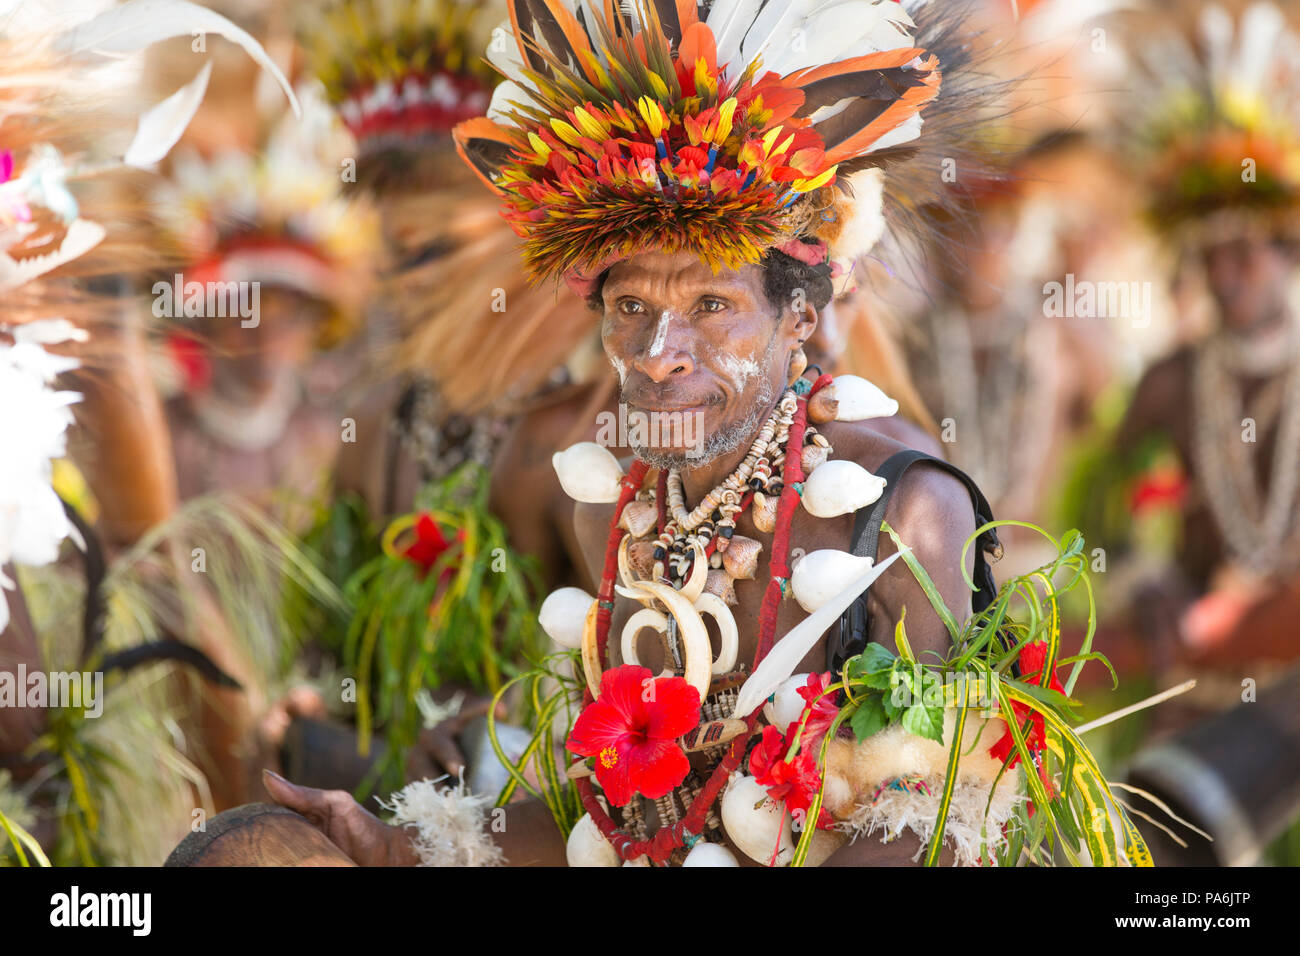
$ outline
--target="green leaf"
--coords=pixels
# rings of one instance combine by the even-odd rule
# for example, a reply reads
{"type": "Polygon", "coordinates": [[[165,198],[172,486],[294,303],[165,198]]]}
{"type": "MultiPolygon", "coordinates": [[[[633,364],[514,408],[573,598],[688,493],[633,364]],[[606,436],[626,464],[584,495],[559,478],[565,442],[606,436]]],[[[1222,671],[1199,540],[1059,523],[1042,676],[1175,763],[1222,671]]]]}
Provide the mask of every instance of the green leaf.
{"type": "Polygon", "coordinates": [[[866,687],[873,690],[890,690],[892,685],[892,667],[872,672],[864,675],[860,679],[862,684],[866,687]]]}
{"type": "Polygon", "coordinates": [[[902,726],[909,732],[943,744],[944,709],[942,706],[928,707],[922,703],[916,703],[906,709],[902,717],[902,726]]]}
{"type": "Polygon", "coordinates": [[[851,659],[848,666],[851,677],[859,678],[891,669],[896,658],[887,648],[877,642],[869,642],[863,652],[851,659]]]}
{"type": "Polygon", "coordinates": [[[881,696],[872,694],[861,698],[859,708],[853,715],[850,721],[853,730],[858,740],[862,741],[885,728],[889,720],[884,703],[881,696]]]}
{"type": "Polygon", "coordinates": [[[883,708],[887,717],[891,722],[899,719],[905,708],[894,701],[892,694],[884,694],[881,699],[883,708]]]}
{"type": "MultiPolygon", "coordinates": [[[[904,607],[895,628],[895,640],[900,660],[911,662],[916,660],[906,636],[905,625],[906,608],[904,607]]],[[[910,557],[910,553],[905,556],[910,557]]]]}

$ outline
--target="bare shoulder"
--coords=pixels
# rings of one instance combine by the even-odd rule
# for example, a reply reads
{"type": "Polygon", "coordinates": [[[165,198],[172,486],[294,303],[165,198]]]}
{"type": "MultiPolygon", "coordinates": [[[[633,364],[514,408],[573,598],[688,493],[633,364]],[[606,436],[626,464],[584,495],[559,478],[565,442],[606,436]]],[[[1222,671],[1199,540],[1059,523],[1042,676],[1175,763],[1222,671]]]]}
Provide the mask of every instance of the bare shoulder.
{"type": "Polygon", "coordinates": [[[1118,443],[1122,449],[1129,449],[1147,432],[1170,425],[1181,417],[1188,404],[1194,349],[1184,345],[1150,365],[1139,378],[1125,419],[1121,426],[1118,443]]]}
{"type": "Polygon", "coordinates": [[[919,463],[904,474],[886,512],[887,519],[905,541],[919,553],[943,553],[953,546],[959,549],[975,528],[974,508],[967,487],[952,474],[919,463]]]}
{"type": "MultiPolygon", "coordinates": [[[[970,495],[965,485],[948,472],[919,462],[905,471],[886,508],[886,519],[899,535],[918,555],[955,561],[964,542],[975,529],[975,517],[970,495]]],[[[835,449],[835,458],[853,460],[874,473],[891,456],[908,448],[904,444],[873,431],[865,422],[833,423],[823,430],[835,449]]],[[[881,556],[893,551],[883,540],[881,556]]]]}

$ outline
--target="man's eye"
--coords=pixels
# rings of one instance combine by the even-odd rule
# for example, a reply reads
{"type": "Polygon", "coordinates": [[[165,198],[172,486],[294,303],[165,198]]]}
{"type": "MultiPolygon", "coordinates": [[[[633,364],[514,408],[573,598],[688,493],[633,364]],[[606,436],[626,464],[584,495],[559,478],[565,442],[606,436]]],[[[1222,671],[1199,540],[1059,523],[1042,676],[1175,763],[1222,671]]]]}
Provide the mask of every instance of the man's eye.
{"type": "Polygon", "coordinates": [[[618,311],[627,315],[632,315],[643,314],[645,311],[643,304],[635,300],[620,300],[617,306],[618,311]]]}
{"type": "Polygon", "coordinates": [[[713,298],[707,298],[701,301],[700,308],[705,312],[714,313],[724,311],[727,307],[727,303],[722,300],[713,298]]]}

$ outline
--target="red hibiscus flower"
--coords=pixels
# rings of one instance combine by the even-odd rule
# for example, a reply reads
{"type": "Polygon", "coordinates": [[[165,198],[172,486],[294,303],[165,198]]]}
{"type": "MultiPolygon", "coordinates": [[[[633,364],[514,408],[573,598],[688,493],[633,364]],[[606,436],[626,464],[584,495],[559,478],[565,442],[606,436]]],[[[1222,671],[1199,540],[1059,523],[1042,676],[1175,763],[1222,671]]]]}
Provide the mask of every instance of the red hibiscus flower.
{"type": "Polygon", "coordinates": [[[612,805],[625,806],[637,792],[651,800],[664,796],[685,779],[690,764],[676,739],[696,727],[701,719],[699,691],[680,677],[654,677],[646,667],[626,665],[608,670],[602,675],[599,697],[578,716],[566,747],[579,756],[595,757],[595,775],[612,805]]]}
{"type": "MultiPolygon", "coordinates": [[[[802,750],[812,751],[817,747],[828,732],[839,711],[834,695],[825,693],[831,682],[831,672],[810,674],[805,686],[798,688],[797,692],[805,701],[805,709],[799,720],[805,721],[800,746],[802,750]]],[[[787,730],[787,737],[792,733],[793,727],[787,730]]]]}
{"type": "MultiPolygon", "coordinates": [[[[1043,716],[1024,704],[1013,700],[1011,704],[1017,726],[1023,728],[1027,718],[1032,722],[1025,740],[1026,747],[1032,752],[1041,751],[1045,745],[1045,721],[1043,716]]],[[[1047,642],[1039,641],[1025,645],[1020,652],[1019,661],[1024,682],[1043,686],[1043,671],[1047,650],[1047,642]]],[[[1020,760],[1019,754],[1014,752],[1014,740],[1010,727],[1004,734],[989,750],[990,755],[1003,762],[1012,754],[1010,766],[1014,767],[1020,760]]],[[[1064,688],[1053,671],[1047,686],[1051,689],[1064,693],[1064,688]]]]}
{"type": "MultiPolygon", "coordinates": [[[[424,513],[418,517],[414,526],[415,540],[401,552],[403,556],[421,567],[420,577],[424,577],[437,563],[443,554],[454,545],[447,540],[438,524],[431,515],[424,513]]],[[[455,574],[455,564],[450,564],[442,569],[439,582],[445,582],[455,574]]],[[[465,532],[462,528],[455,536],[454,543],[464,542],[465,532]]]]}
{"type": "MultiPolygon", "coordinates": [[[[800,752],[791,762],[784,759],[788,744],[786,738],[775,727],[767,726],[759,743],[751,753],[749,767],[751,774],[759,784],[766,788],[769,796],[777,802],[784,802],[791,813],[802,811],[804,818],[821,786],[821,776],[817,769],[815,753],[811,750],[801,747],[800,752]]],[[[834,823],[823,807],[816,822],[819,828],[828,828],[834,823]]]]}

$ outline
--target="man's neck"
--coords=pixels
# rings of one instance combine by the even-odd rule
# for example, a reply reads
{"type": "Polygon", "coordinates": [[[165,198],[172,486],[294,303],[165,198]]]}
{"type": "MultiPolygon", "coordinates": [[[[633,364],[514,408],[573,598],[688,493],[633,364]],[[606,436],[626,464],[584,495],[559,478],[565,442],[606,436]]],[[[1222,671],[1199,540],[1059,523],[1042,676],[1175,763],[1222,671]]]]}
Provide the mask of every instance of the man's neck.
{"type": "Polygon", "coordinates": [[[680,469],[688,509],[699,503],[705,495],[716,487],[737,469],[748,453],[770,415],[770,410],[736,448],[731,451],[718,455],[705,463],[680,469]]]}

